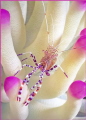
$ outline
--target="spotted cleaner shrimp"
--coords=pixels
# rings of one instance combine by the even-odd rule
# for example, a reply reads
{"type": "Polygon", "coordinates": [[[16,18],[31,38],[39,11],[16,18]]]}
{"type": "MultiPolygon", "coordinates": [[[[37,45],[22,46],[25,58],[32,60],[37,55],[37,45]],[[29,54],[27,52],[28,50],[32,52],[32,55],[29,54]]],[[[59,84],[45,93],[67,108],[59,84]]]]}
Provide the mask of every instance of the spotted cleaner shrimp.
{"type": "MultiPolygon", "coordinates": [[[[30,65],[25,64],[21,66],[23,67],[15,73],[14,76],[20,72],[24,67],[29,67],[34,69],[28,74],[27,74],[25,78],[21,84],[21,85],[18,92],[17,101],[21,101],[21,97],[22,91],[24,85],[29,83],[30,81],[31,76],[39,69],[41,72],[39,76],[39,78],[38,83],[37,81],[35,85],[31,87],[31,90],[35,89],[27,98],[25,102],[24,103],[25,106],[27,106],[33,99],[36,95],[40,89],[42,85],[43,81],[43,77],[45,73],[47,76],[50,76],[50,73],[49,72],[53,70],[58,68],[59,67],[67,78],[68,78],[68,76],[65,72],[60,65],[55,64],[57,60],[58,56],[58,52],[57,47],[58,46],[54,47],[53,42],[52,40],[52,45],[49,44],[49,45],[46,50],[43,50],[44,54],[45,55],[41,58],[40,63],[37,63],[36,57],[30,52],[23,53],[17,55],[20,56],[26,54],[30,53],[28,54],[30,54],[30,56],[35,64],[35,67],[30,65]]],[[[50,38],[49,33],[47,21],[46,13],[45,8],[43,0],[42,2],[44,10],[45,17],[47,30],[48,38],[48,43],[49,41],[49,36],[50,38]]],[[[52,16],[51,14],[52,24],[53,22],[52,16]]],[[[23,61],[29,58],[26,58],[21,61],[23,61]]],[[[77,48],[72,48],[75,49],[77,48]]]]}

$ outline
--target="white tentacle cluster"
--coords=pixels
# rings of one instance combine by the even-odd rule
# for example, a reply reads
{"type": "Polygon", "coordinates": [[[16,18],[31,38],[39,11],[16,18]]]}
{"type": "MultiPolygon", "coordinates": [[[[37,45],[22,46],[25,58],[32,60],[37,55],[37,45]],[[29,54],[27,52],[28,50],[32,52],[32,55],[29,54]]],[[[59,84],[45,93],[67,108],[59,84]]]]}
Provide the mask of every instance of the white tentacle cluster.
{"type": "Polygon", "coordinates": [[[77,40],[80,35],[80,31],[86,27],[86,13],[85,9],[79,9],[77,2],[73,1],[72,2],[68,1],[20,1],[2,1],[2,9],[8,12],[10,16],[10,21],[6,21],[8,16],[5,15],[4,19],[5,23],[3,21],[1,24],[1,37],[2,43],[1,47],[2,51],[1,55],[2,55],[1,61],[3,72],[2,83],[2,87],[1,94],[2,92],[2,97],[1,101],[4,102],[9,102],[8,106],[2,103],[4,108],[7,108],[3,110],[3,119],[10,119],[8,115],[8,108],[10,103],[10,109],[11,113],[10,115],[11,119],[49,119],[66,119],[71,120],[75,118],[79,111],[82,103],[83,99],[76,99],[69,93],[68,89],[72,82],[76,80],[80,80],[84,81],[86,80],[85,75],[85,60],[84,53],[79,50],[81,49],[68,50],[77,40]],[[10,88],[9,96],[7,97],[3,86],[5,77],[14,76],[26,81],[21,82],[23,88],[24,85],[24,90],[22,91],[21,102],[16,101],[16,97],[14,98],[12,97],[14,93],[17,96],[16,90],[17,92],[20,86],[20,85],[16,84],[14,88],[10,88]],[[54,50],[58,51],[52,55],[52,60],[53,62],[53,57],[56,57],[56,61],[55,61],[50,65],[47,60],[47,67],[43,60],[48,59],[48,54],[46,54],[51,49],[47,49],[49,45],[53,47],[53,51],[54,50]],[[55,99],[65,93],[67,93],[68,98],[64,104],[60,106],[56,104],[59,102],[55,99]],[[56,65],[60,67],[56,70],[53,74],[48,77],[43,78],[43,74],[49,75],[49,70],[56,65]],[[37,73],[33,74],[38,68],[41,72],[40,75],[37,73]],[[29,84],[28,89],[25,83],[29,84]],[[41,65],[46,68],[46,69],[41,68],[41,65]],[[31,94],[30,93],[31,90],[35,90],[31,94]],[[34,98],[34,100],[29,104],[29,102],[34,98]],[[43,52],[43,50],[47,50],[47,52],[43,52]],[[47,57],[43,57],[45,53],[47,57]],[[37,83],[38,77],[40,78],[37,83]],[[29,94],[28,100],[26,99],[29,94]],[[31,73],[31,68],[33,70],[31,73]],[[52,105],[53,98],[54,101],[52,105]],[[31,56],[33,56],[31,60],[31,56]],[[64,75],[68,75],[68,77],[64,75]],[[27,81],[31,81],[30,83],[27,81]],[[40,86],[41,88],[39,92],[40,86]],[[37,91],[39,91],[38,93],[37,95],[37,91]],[[23,103],[26,105],[25,107],[23,103]],[[54,56],[53,55],[58,55],[54,56]],[[23,97],[23,102],[22,100],[23,97]],[[16,114],[17,111],[17,116],[16,114]]]}

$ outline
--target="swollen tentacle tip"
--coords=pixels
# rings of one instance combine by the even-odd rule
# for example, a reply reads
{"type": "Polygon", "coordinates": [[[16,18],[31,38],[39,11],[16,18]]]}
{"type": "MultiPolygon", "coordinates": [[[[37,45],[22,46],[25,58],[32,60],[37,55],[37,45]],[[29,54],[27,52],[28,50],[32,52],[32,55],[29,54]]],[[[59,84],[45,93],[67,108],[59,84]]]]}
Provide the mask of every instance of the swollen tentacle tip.
{"type": "Polygon", "coordinates": [[[79,51],[84,51],[82,52],[86,51],[86,28],[85,28],[80,32],[80,36],[76,43],[75,42],[74,48],[78,48],[79,51]]]}
{"type": "Polygon", "coordinates": [[[77,99],[81,99],[85,97],[86,95],[86,83],[82,81],[78,80],[76,81],[75,81],[71,84],[69,88],[69,92],[73,97],[77,99]]]}
{"type": "Polygon", "coordinates": [[[79,9],[82,10],[86,10],[86,1],[77,1],[79,9]]]}
{"type": "Polygon", "coordinates": [[[1,24],[4,24],[5,25],[10,23],[10,15],[9,11],[5,10],[6,9],[1,9],[1,24]]]}
{"type": "Polygon", "coordinates": [[[11,98],[13,98],[14,95],[15,97],[18,91],[19,86],[21,81],[20,79],[14,76],[10,76],[6,78],[4,84],[4,88],[6,93],[9,98],[13,97],[11,98]]]}
{"type": "Polygon", "coordinates": [[[81,36],[86,36],[86,28],[84,28],[80,33],[81,36]]]}

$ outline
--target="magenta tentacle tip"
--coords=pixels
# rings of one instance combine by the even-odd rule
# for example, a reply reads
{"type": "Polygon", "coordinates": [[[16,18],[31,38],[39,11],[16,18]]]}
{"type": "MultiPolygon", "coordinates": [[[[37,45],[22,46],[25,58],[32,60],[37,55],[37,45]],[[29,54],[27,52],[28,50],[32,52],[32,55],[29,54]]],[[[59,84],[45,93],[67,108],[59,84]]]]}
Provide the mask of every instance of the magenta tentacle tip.
{"type": "Polygon", "coordinates": [[[80,32],[80,36],[74,46],[74,48],[78,48],[80,49],[76,49],[80,51],[86,52],[86,28],[85,28],[80,32]]]}
{"type": "Polygon", "coordinates": [[[75,81],[70,85],[69,89],[69,93],[74,97],[77,99],[81,99],[85,97],[86,95],[86,83],[82,81],[78,80],[76,81],[75,81]]]}
{"type": "Polygon", "coordinates": [[[1,24],[9,24],[10,22],[10,15],[9,11],[5,10],[6,9],[1,9],[1,24]]]}
{"type": "Polygon", "coordinates": [[[13,76],[8,76],[10,77],[6,77],[4,84],[4,87],[5,91],[9,98],[9,94],[14,87],[16,90],[16,86],[19,85],[19,84],[21,80],[18,78],[13,76]]]}
{"type": "Polygon", "coordinates": [[[80,33],[81,36],[86,36],[86,28],[84,28],[80,33]]]}
{"type": "Polygon", "coordinates": [[[86,1],[77,1],[77,2],[79,6],[78,7],[82,10],[86,10],[86,1]]]}

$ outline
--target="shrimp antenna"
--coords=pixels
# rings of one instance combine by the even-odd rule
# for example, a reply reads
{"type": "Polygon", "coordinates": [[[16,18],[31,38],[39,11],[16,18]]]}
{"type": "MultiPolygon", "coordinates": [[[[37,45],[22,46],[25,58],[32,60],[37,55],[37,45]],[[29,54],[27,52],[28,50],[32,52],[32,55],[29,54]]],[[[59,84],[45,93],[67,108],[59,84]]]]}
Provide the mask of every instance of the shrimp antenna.
{"type": "MultiPolygon", "coordinates": [[[[59,45],[63,43],[65,41],[61,41],[55,48],[57,49],[59,45]]],[[[76,39],[80,37],[80,35],[76,36],[72,39],[76,39]]],[[[74,41],[75,43],[75,40],[74,41]]],[[[66,51],[66,50],[65,49],[65,51],[66,51]]]]}
{"type": "Polygon", "coordinates": [[[69,49],[63,51],[57,52],[60,53],[71,50],[78,49],[85,47],[86,45],[82,46],[69,49]]]}
{"type": "MultiPolygon", "coordinates": [[[[63,41],[62,41],[54,48],[57,49],[59,45],[63,43],[63,41]]],[[[77,39],[81,36],[79,34],[78,36],[76,36],[72,39],[77,39]]],[[[70,50],[72,49],[67,49],[70,50]]],[[[65,49],[64,51],[66,51],[65,49]]]]}
{"type": "Polygon", "coordinates": [[[48,38],[48,45],[50,41],[49,31],[47,18],[46,13],[44,2],[42,0],[42,3],[44,11],[45,18],[47,30],[48,38]]]}
{"type": "Polygon", "coordinates": [[[54,23],[53,25],[54,21],[53,23],[53,18],[51,14],[50,13],[52,22],[53,30],[53,36],[52,47],[54,44],[54,23]]]}

